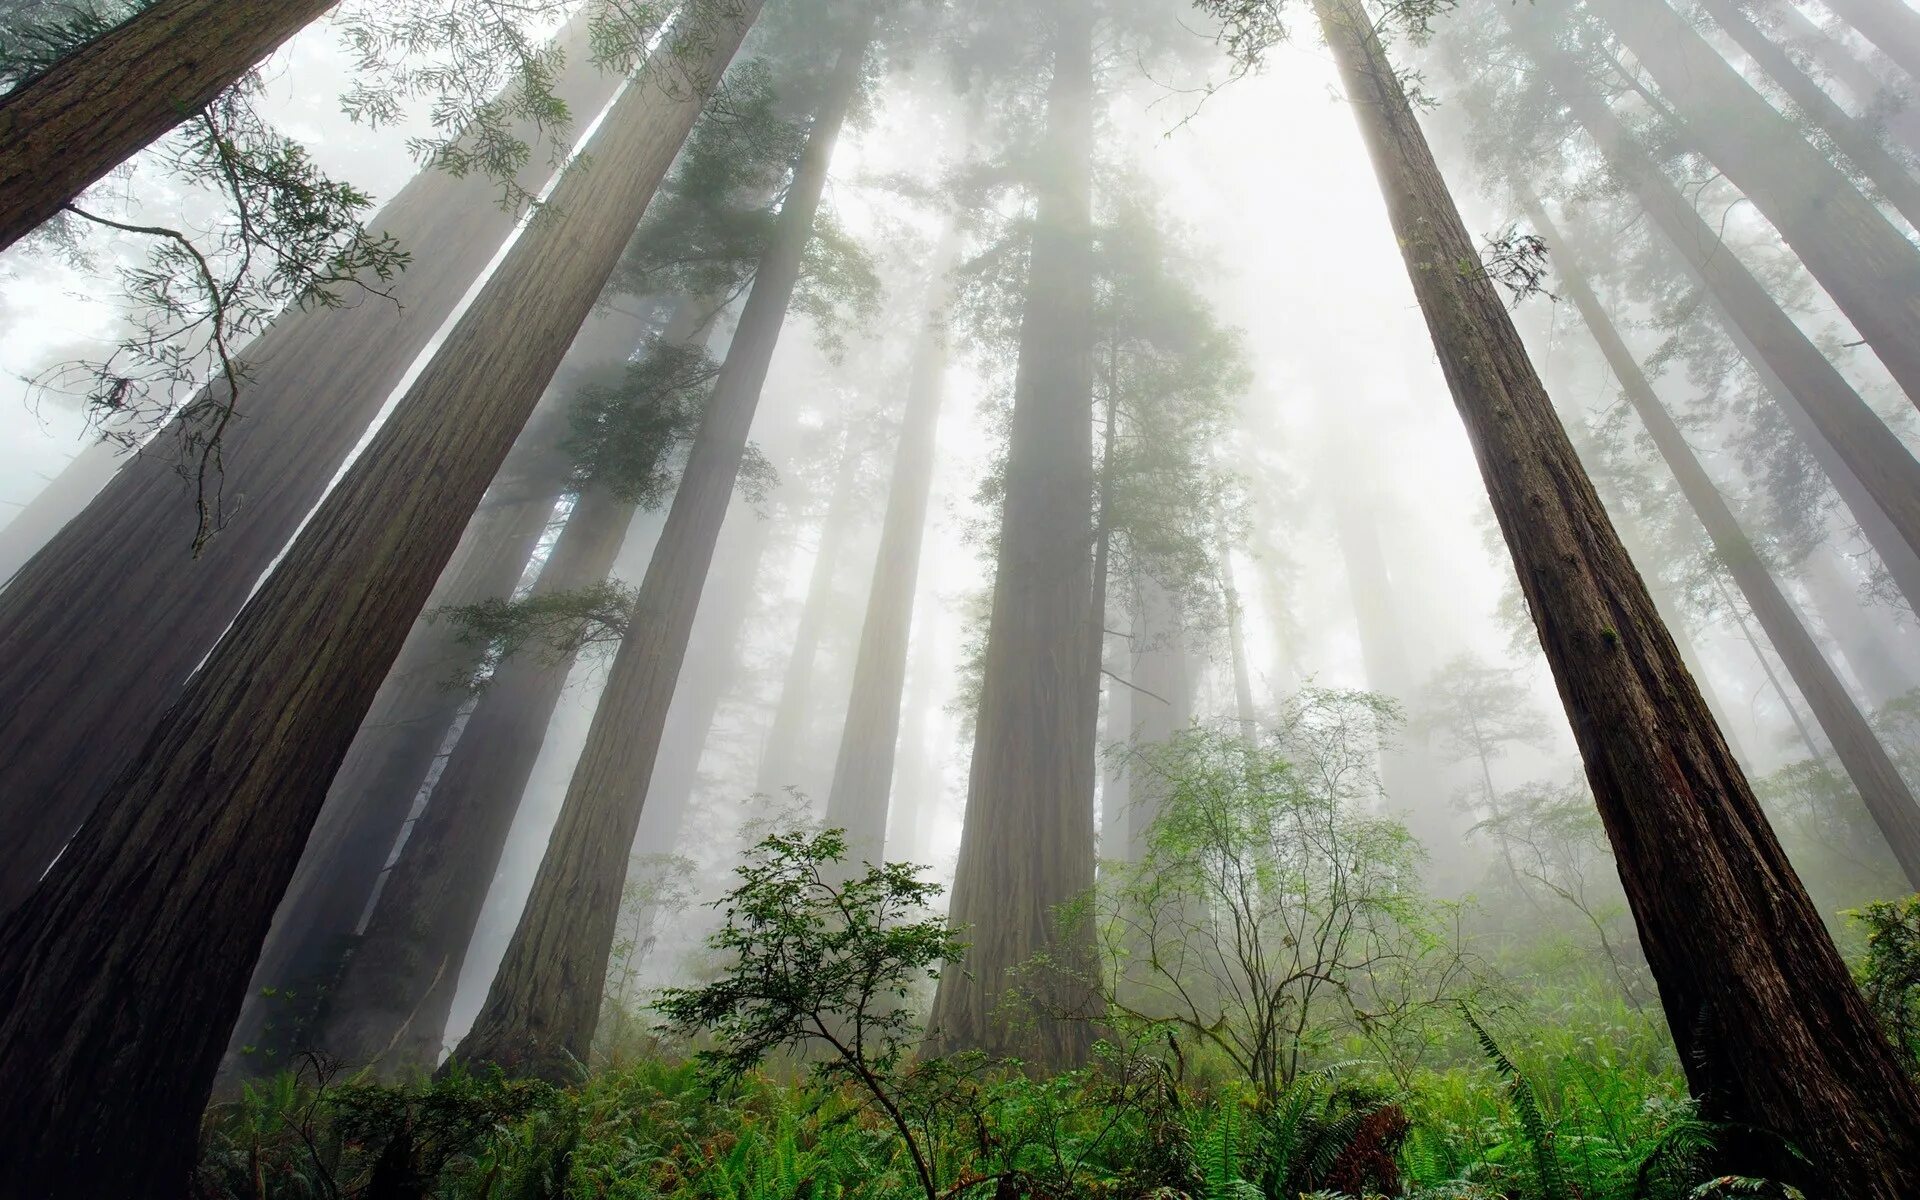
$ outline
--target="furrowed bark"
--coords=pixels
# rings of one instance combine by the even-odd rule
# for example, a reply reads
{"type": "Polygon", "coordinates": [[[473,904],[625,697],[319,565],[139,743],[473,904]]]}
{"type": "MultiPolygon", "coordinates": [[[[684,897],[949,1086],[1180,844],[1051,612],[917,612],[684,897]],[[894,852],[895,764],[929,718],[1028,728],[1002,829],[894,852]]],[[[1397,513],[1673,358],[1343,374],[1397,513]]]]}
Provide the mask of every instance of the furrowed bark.
{"type": "Polygon", "coordinates": [[[1875,1022],[1679,657],[1565,434],[1467,230],[1368,17],[1354,0],[1315,0],[1373,162],[1417,298],[1478,462],[1573,729],[1690,1087],[1708,1116],[1754,1132],[1730,1137],[1721,1149],[1733,1163],[1828,1196],[1888,1200],[1920,1193],[1920,1094],[1875,1022]]]}
{"type": "Polygon", "coordinates": [[[872,27],[871,9],[836,66],[715,386],[630,620],[630,633],[616,657],[529,900],[474,1027],[455,1050],[454,1059],[552,1079],[571,1078],[591,1049],[630,851],[690,632],[771,359],[811,236],[835,143],[855,94],[872,27]]]}
{"type": "Polygon", "coordinates": [[[970,943],[962,964],[949,964],[940,979],[927,1036],[930,1053],[985,1049],[1060,1068],[1082,1063],[1090,1050],[1095,1005],[1091,930],[1060,926],[1057,907],[1086,893],[1094,883],[1093,747],[1088,744],[1085,632],[1091,600],[1093,355],[1090,173],[1093,97],[1092,10],[1087,0],[1068,0],[1057,7],[1043,175],[1037,182],[1037,208],[1020,345],[993,603],[965,820],[950,910],[953,923],[970,943]],[[1031,1035],[998,1009],[1029,1000],[1037,1016],[1031,1035]],[[1037,978],[1016,973],[1042,951],[1056,966],[1037,978]]]}
{"type": "Polygon", "coordinates": [[[224,0],[159,0],[0,98],[0,251],[8,248],[130,157],[180,124],[249,72],[274,49],[332,7],[338,0],[257,0],[241,7],[224,0]]]}
{"type": "Polygon", "coordinates": [[[24,1193],[131,1195],[184,1186],[196,1145],[197,1124],[249,973],[337,766],[467,521],[617,261],[639,217],[759,7],[748,1],[689,13],[589,140],[595,168],[562,179],[550,215],[521,238],[396,411],[317,513],[34,896],[0,927],[0,1076],[10,1081],[0,1102],[0,1176],[24,1193]]]}
{"type": "MultiPolygon", "coordinates": [[[[297,309],[284,314],[242,353],[250,368],[236,419],[223,434],[223,485],[230,510],[225,527],[194,555],[199,519],[192,487],[165,449],[186,435],[171,428],[157,435],[152,450],[129,459],[105,488],[16,574],[0,595],[0,733],[0,914],[19,903],[143,742],[331,482],[399,382],[516,225],[487,180],[428,171],[413,179],[381,210],[372,228],[405,244],[415,261],[393,287],[399,305],[372,296],[345,310],[297,309]]],[[[619,82],[591,66],[584,21],[565,30],[560,42],[570,65],[554,88],[574,112],[597,114],[619,82]]],[[[518,184],[537,193],[551,176],[553,145],[537,127],[516,129],[533,151],[518,184]]]]}

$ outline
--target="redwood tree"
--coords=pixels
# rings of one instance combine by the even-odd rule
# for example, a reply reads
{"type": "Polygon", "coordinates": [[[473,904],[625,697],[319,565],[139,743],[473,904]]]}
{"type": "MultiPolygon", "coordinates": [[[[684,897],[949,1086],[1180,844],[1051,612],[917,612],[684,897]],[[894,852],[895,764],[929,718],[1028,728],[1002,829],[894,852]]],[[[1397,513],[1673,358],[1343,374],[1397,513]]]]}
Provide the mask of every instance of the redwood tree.
{"type": "Polygon", "coordinates": [[[1370,152],[1415,292],[1475,454],[1576,737],[1689,1083],[1708,1115],[1750,1132],[1728,1138],[1728,1156],[1831,1195],[1888,1200],[1920,1192],[1920,1092],[1881,1033],[1710,715],[1581,466],[1492,281],[1484,271],[1460,268],[1479,257],[1371,20],[1355,0],[1314,0],[1370,152]]]}
{"type": "Polygon", "coordinates": [[[613,664],[530,897],[476,1023],[454,1052],[455,1059],[556,1079],[570,1077],[587,1058],[597,1023],[631,847],[700,596],[741,462],[758,400],[810,240],[837,138],[858,92],[876,14],[861,2],[852,36],[840,53],[814,117],[813,126],[699,428],[681,482],[629,619],[629,631],[613,664]]]}
{"type": "MultiPolygon", "coordinates": [[[[414,254],[412,266],[393,286],[398,306],[374,297],[346,311],[292,308],[247,348],[242,415],[222,434],[223,484],[230,511],[224,527],[195,555],[200,522],[192,487],[164,448],[193,436],[184,423],[161,430],[151,451],[130,459],[99,494],[13,577],[0,599],[0,737],[0,914],[18,904],[140,745],[322,495],[399,382],[513,229],[516,216],[498,206],[493,182],[430,169],[413,179],[380,211],[371,231],[396,238],[414,254]]],[[[620,81],[592,66],[586,23],[576,22],[557,42],[569,65],[553,89],[574,111],[597,112],[620,81]]],[[[532,123],[515,124],[532,153],[515,185],[537,193],[552,174],[551,143],[532,123]]]]}
{"type": "Polygon", "coordinates": [[[699,110],[758,12],[757,0],[717,2],[683,10],[677,26],[589,139],[596,169],[567,175],[553,194],[553,219],[530,225],[368,448],[325,501],[177,703],[27,903],[0,925],[0,1076],[9,1081],[0,1105],[0,1176],[23,1193],[126,1196],[182,1186],[195,1149],[198,1120],[254,959],[341,758],[466,522],[583,320],[699,110]]]}

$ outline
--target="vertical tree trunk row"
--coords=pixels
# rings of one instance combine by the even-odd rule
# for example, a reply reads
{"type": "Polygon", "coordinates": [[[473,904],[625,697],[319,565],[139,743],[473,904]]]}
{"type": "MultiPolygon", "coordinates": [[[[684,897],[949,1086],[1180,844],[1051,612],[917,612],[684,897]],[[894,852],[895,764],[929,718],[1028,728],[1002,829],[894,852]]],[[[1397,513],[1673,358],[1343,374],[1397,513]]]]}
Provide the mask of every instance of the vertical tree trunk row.
{"type": "Polygon", "coordinates": [[[855,95],[872,27],[871,9],[836,64],[708,405],[621,645],[524,912],[474,1027],[457,1047],[455,1058],[553,1078],[569,1078],[591,1050],[630,852],[690,632],[769,366],[812,232],[836,141],[855,95]]]}
{"type": "Polygon", "coordinates": [[[1370,19],[1354,0],[1315,0],[1373,162],[1417,297],[1471,442],[1582,755],[1690,1086],[1707,1116],[1762,1133],[1729,1139],[1728,1156],[1765,1174],[1807,1176],[1779,1146],[1790,1143],[1817,1165],[1819,1189],[1865,1200],[1893,1200],[1920,1192],[1920,1095],[1867,1008],[1690,677],[1571,446],[1490,277],[1460,268],[1478,255],[1370,19]]]}
{"type": "Polygon", "coordinates": [[[594,169],[566,174],[553,194],[553,218],[529,226],[388,421],[313,518],[40,888],[0,929],[0,1129],[0,1175],[39,1193],[137,1195],[186,1179],[201,1114],[248,975],[341,759],[467,521],[587,314],[708,95],[758,12],[756,0],[690,9],[589,140],[594,169]]]}

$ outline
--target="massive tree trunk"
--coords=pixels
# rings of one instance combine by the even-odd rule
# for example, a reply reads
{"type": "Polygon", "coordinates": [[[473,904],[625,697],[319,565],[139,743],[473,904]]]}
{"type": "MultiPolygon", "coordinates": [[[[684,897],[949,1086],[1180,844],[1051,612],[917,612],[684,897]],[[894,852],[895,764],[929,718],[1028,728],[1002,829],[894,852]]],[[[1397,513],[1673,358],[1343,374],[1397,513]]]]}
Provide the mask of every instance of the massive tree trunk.
{"type": "Polygon", "coordinates": [[[1868,39],[1913,80],[1920,83],[1920,17],[1901,0],[1822,0],[1825,6],[1868,39]]]}
{"type": "Polygon", "coordinates": [[[797,787],[804,793],[812,773],[802,771],[810,744],[811,719],[823,706],[815,689],[814,678],[826,625],[837,612],[834,583],[845,553],[845,544],[854,524],[856,491],[864,455],[857,447],[863,423],[848,419],[835,484],[820,521],[818,545],[773,718],[764,743],[757,775],[756,792],[773,796],[786,787],[797,787]]]}
{"type": "Polygon", "coordinates": [[[160,0],[0,98],[0,251],[13,244],[145,146],[167,133],[239,80],[274,49],[334,5],[338,0],[258,0],[241,7],[223,0],[160,0]]]}
{"type": "Polygon", "coordinates": [[[554,192],[552,218],[530,226],[367,449],[313,518],[43,884],[0,928],[0,1155],[0,1174],[28,1193],[130,1195],[184,1185],[203,1106],[252,965],[339,763],[467,521],[617,261],[652,194],[759,7],[747,0],[683,13],[681,24],[589,139],[595,168],[566,175],[554,192]]]}
{"type": "MultiPolygon", "coordinates": [[[[458,643],[453,625],[424,616],[416,622],[341,765],[254,967],[243,1010],[231,1037],[222,1076],[230,1083],[243,1076],[283,1069],[301,1048],[326,990],[333,984],[380,874],[427,775],[469,693],[462,684],[478,662],[475,648],[458,643]]],[[[428,600],[428,610],[507,596],[520,579],[551,516],[557,496],[494,499],[490,492],[428,600]]]]}
{"type": "Polygon", "coordinates": [[[657,549],[645,575],[624,641],[616,657],[527,904],[476,1023],[455,1052],[455,1058],[551,1078],[569,1078],[590,1051],[631,848],[691,629],[760,395],[811,234],[836,141],[855,93],[872,27],[871,9],[836,65],[704,415],[657,549]]]}
{"type": "Polygon", "coordinates": [[[1826,1196],[1889,1200],[1920,1194],[1920,1094],[1874,1020],[1679,657],[1564,432],[1490,277],[1460,268],[1478,254],[1370,21],[1354,0],[1315,0],[1371,154],[1417,298],[1463,420],[1573,729],[1690,1087],[1709,1117],[1755,1133],[1727,1139],[1727,1157],[1826,1196]]]}
{"type": "Polygon", "coordinates": [[[285,1060],[277,1051],[300,1049],[301,1027],[311,1022],[321,991],[334,981],[393,847],[460,715],[472,700],[465,685],[481,664],[484,647],[461,640],[457,623],[436,619],[437,609],[507,598],[519,583],[572,471],[562,452],[571,380],[578,370],[623,360],[646,335],[637,318],[624,314],[596,313],[572,344],[556,378],[468,529],[463,548],[441,580],[383,683],[329,789],[328,798],[275,917],[229,1050],[229,1067],[245,1066],[240,1055],[249,1045],[277,1053],[253,1055],[262,1069],[275,1070],[285,1060]],[[268,1021],[280,1027],[264,1041],[268,1021]]]}
{"type": "Polygon", "coordinates": [[[1692,509],[1709,535],[1716,555],[1726,567],[1810,708],[1912,886],[1920,891],[1920,808],[1882,745],[1809,632],[1804,619],[1776,581],[1764,559],[1740,527],[1734,512],[1695,456],[1682,431],[1668,413],[1588,283],[1578,263],[1541,206],[1528,203],[1528,217],[1550,245],[1560,247],[1561,282],[1692,509]]]}
{"type": "Polygon", "coordinates": [[[938,426],[948,359],[942,302],[927,314],[912,361],[881,534],[826,811],[826,826],[847,830],[850,862],[883,862],[916,589],[932,484],[938,426]]]}
{"type": "MultiPolygon", "coordinates": [[[[350,1066],[372,1065],[386,1079],[403,1079],[438,1065],[454,988],[526,786],[574,662],[572,654],[553,660],[531,649],[503,663],[482,694],[380,894],[379,900],[326,1007],[326,1020],[318,1045],[350,1066]]],[[[636,508],[591,485],[582,494],[532,592],[550,596],[603,582],[609,575],[636,508]]]]}
{"type": "MultiPolygon", "coordinates": [[[[237,419],[223,435],[223,485],[230,507],[225,527],[195,556],[199,519],[191,487],[164,449],[186,435],[170,427],[153,440],[154,451],[129,459],[108,486],[0,591],[0,767],[0,914],[19,903],[141,744],[333,479],[399,381],[515,226],[487,180],[429,171],[412,180],[380,213],[374,229],[395,237],[415,254],[411,268],[394,284],[400,307],[374,298],[342,311],[298,308],[284,314],[243,352],[250,368],[237,419]]],[[[580,21],[559,42],[572,65],[554,87],[575,111],[597,112],[619,82],[587,66],[587,30],[580,21]]],[[[549,142],[531,123],[517,131],[533,149],[518,183],[537,193],[552,173],[549,142]]]]}
{"type": "Polygon", "coordinates": [[[1920,251],[1836,168],[1776,111],[1664,0],[1592,0],[1674,106],[1685,133],[1774,226],[1865,339],[1912,402],[1920,407],[1920,251]]]}
{"type": "Polygon", "coordinates": [[[1819,127],[1913,228],[1920,228],[1920,182],[1880,141],[1877,131],[1868,123],[1852,117],[1815,81],[1794,62],[1784,47],[1772,41],[1733,0],[1702,0],[1703,5],[1739,48],[1747,54],[1773,79],[1805,116],[1819,127]]]}
{"type": "Polygon", "coordinates": [[[1085,628],[1091,603],[1093,294],[1090,189],[1093,90],[1093,17],[1089,0],[1066,0],[1057,7],[1045,152],[1036,158],[1038,196],[1018,361],[991,618],[965,820],[951,905],[951,919],[970,944],[963,961],[941,975],[927,1034],[934,1052],[979,1049],[1062,1068],[1083,1062],[1093,1041],[1094,992],[1084,977],[1093,970],[1091,930],[1061,927],[1056,908],[1084,894],[1094,883],[1093,746],[1086,745],[1085,628]],[[1031,1030],[997,1011],[1016,989],[1031,991],[1037,1018],[1031,1030]],[[1013,975],[1043,951],[1058,965],[1043,978],[1013,975]]]}
{"type": "Polygon", "coordinates": [[[1920,463],[1732,252],[1594,92],[1581,83],[1577,67],[1536,30],[1508,14],[1518,35],[1551,79],[1553,89],[1594,140],[1613,168],[1634,191],[1648,216],[1714,300],[1731,337],[1767,383],[1789,421],[1805,431],[1807,443],[1911,606],[1920,612],[1920,463]]]}

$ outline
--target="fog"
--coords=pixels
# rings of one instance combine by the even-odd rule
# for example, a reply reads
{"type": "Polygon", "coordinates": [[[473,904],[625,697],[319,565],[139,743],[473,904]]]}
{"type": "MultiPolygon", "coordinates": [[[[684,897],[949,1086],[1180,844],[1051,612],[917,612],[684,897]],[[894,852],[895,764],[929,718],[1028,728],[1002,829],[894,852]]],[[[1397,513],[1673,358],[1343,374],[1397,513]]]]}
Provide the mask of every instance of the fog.
{"type": "MultiPolygon", "coordinates": [[[[1253,71],[1229,62],[1207,17],[1169,0],[1152,19],[1099,25],[1093,209],[1102,222],[1134,202],[1156,215],[1170,268],[1239,347],[1245,367],[1206,446],[1234,510],[1227,539],[1255,725],[1270,730],[1304,688],[1381,693],[1404,718],[1379,758],[1378,811],[1403,818],[1424,846],[1426,886],[1447,899],[1476,897],[1488,928],[1514,920],[1501,843],[1482,824],[1525,789],[1588,787],[1565,711],[1521,600],[1511,561],[1334,61],[1306,10],[1253,71]],[[1461,687],[1490,687],[1508,732],[1468,750],[1461,687]]],[[[982,316],[997,242],[1028,201],[977,176],[1033,148],[1045,70],[958,86],[954,56],[1004,50],[963,20],[922,37],[888,33],[868,92],[833,154],[822,210],[872,264],[874,294],[795,303],[779,336],[752,425],[750,465],[719,533],[639,823],[608,989],[631,996],[694,978],[739,857],[767,831],[825,821],[924,315],[952,313],[914,594],[884,852],[954,879],[967,805],[1015,372],[1007,314],[982,316]],[[943,274],[939,246],[958,219],[960,269],[943,274]]],[[[1470,0],[1435,18],[1432,40],[1389,43],[1435,103],[1420,116],[1470,232],[1491,244],[1531,229],[1501,156],[1536,162],[1542,191],[1656,388],[1861,712],[1875,721],[1910,787],[1920,787],[1911,694],[1920,684],[1920,628],[1872,546],[1711,316],[1675,317],[1692,284],[1594,148],[1556,108],[1546,134],[1511,110],[1528,91],[1493,52],[1505,6],[1470,0]]],[[[1841,773],[1831,802],[1788,770],[1832,749],[1788,668],[1722,573],[1562,285],[1563,246],[1548,238],[1544,281],[1511,303],[1529,352],[1743,766],[1783,831],[1816,826],[1806,805],[1835,803],[1855,825],[1861,802],[1841,773]]],[[[101,488],[130,450],[96,445],[103,415],[61,385],[60,364],[107,355],[129,326],[115,268],[138,262],[146,240],[96,229],[79,233],[79,255],[36,241],[0,256],[0,514],[0,567],[14,572],[101,488]]],[[[1216,538],[1208,570],[1169,586],[1198,593],[1158,645],[1134,628],[1143,571],[1133,559],[1109,586],[1102,820],[1121,824],[1128,732],[1112,719],[1123,699],[1136,728],[1157,705],[1189,706],[1194,724],[1230,727],[1240,713],[1216,538]],[[1192,694],[1172,700],[1127,682],[1141,658],[1177,642],[1192,694]]],[[[603,633],[558,666],[567,673],[453,992],[444,1049],[475,1022],[526,904],[614,663],[617,635],[603,633]]],[[[433,133],[429,102],[416,97],[378,126],[347,119],[337,99],[355,61],[337,20],[298,33],[261,67],[260,115],[380,206],[421,170],[409,141],[433,133]]],[[[1863,334],[1764,214],[1710,163],[1682,146],[1661,152],[1690,201],[1909,451],[1920,452],[1914,409],[1863,334]]],[[[1824,916],[1900,889],[1888,850],[1870,834],[1821,848],[1787,842],[1824,916]]],[[[1904,74],[1834,14],[1809,1],[1797,11],[1883,85],[1872,98],[1830,88],[1911,173],[1904,74]]],[[[129,221],[199,229],[219,220],[206,192],[180,183],[148,152],[88,194],[129,221]]],[[[557,406],[596,369],[617,369],[645,297],[608,294],[554,381],[557,406]]],[[[673,482],[635,512],[610,577],[639,588],[666,523],[673,482]]],[[[550,513],[514,596],[528,596],[582,493],[567,484],[550,513]]],[[[1711,43],[1782,113],[1801,112],[1718,27],[1702,22],[1711,43]]],[[[494,641],[476,680],[446,682],[463,714],[485,704],[501,651],[494,641]]],[[[391,394],[385,420],[462,314],[458,307],[391,394]]],[[[724,357],[744,287],[729,292],[706,345],[724,357]]],[[[1910,242],[1916,233],[1870,183],[1861,188],[1910,242]]],[[[1014,40],[1046,21],[1039,7],[1008,19],[1014,40]]],[[[1643,122],[1651,109],[1624,87],[1615,107],[1643,122]]],[[[589,135],[599,111],[574,113],[569,143],[589,135]]],[[[1624,77],[1644,82],[1648,70],[1616,46],[1624,77]]],[[[410,812],[431,810],[436,766],[410,812]]],[[[458,720],[437,758],[459,753],[458,720]]],[[[405,861],[408,825],[388,865],[405,861]]]]}

